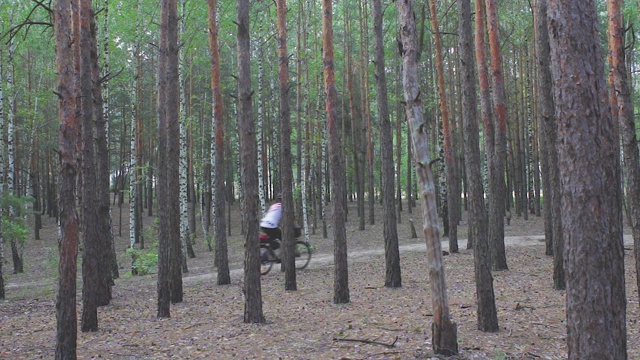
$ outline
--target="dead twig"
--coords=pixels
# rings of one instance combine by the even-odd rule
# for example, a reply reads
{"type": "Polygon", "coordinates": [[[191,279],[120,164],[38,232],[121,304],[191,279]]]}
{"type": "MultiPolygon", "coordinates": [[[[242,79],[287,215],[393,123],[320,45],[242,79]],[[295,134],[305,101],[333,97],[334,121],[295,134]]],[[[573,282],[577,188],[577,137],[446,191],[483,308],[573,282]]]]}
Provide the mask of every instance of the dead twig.
{"type": "Polygon", "coordinates": [[[381,345],[389,348],[393,348],[398,339],[398,336],[396,336],[393,342],[389,344],[390,343],[377,342],[379,341],[365,339],[345,338],[333,338],[334,341],[355,342],[359,342],[361,343],[370,344],[381,345]]]}

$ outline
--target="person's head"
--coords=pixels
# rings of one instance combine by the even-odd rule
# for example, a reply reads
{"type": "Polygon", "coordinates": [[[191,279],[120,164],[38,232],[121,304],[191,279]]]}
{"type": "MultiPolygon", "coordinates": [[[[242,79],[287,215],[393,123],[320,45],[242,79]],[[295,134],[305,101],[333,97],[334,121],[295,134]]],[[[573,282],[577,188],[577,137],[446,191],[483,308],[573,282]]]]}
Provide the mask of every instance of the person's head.
{"type": "Polygon", "coordinates": [[[282,193],[278,193],[276,197],[276,202],[281,202],[282,198],[282,193]]]}

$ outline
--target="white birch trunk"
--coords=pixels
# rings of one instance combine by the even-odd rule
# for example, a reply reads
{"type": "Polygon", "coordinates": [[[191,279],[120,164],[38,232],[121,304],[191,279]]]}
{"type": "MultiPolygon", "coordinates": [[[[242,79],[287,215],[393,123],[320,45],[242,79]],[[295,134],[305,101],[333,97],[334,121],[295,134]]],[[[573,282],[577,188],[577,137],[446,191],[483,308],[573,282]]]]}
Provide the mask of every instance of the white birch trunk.
{"type": "MultiPolygon", "coordinates": [[[[15,115],[14,111],[16,95],[13,89],[15,67],[14,69],[14,55],[16,47],[12,37],[9,45],[8,60],[7,58],[8,67],[6,83],[6,95],[8,99],[7,110],[8,119],[7,136],[8,159],[7,180],[7,191],[9,196],[14,196],[15,180],[15,115]]],[[[10,238],[12,250],[18,248],[17,239],[10,238]]],[[[22,265],[18,264],[14,261],[14,271],[22,272],[22,265]]],[[[9,211],[10,217],[15,216],[15,209],[10,206],[9,211]]],[[[22,255],[24,248],[24,243],[21,243],[20,250],[19,259],[22,259],[22,255]]],[[[13,24],[13,7],[10,16],[10,23],[13,24]]]]}
{"type": "MultiPolygon", "coordinates": [[[[136,230],[139,225],[137,222],[136,211],[138,201],[136,187],[140,179],[137,178],[137,146],[136,138],[137,126],[138,98],[140,94],[138,94],[137,87],[134,80],[132,95],[133,102],[132,107],[132,114],[130,132],[131,137],[130,162],[130,168],[129,172],[130,176],[129,194],[130,218],[129,228],[130,234],[130,248],[135,250],[136,234],[136,230]]],[[[135,34],[136,38],[136,42],[134,58],[139,57],[140,28],[141,10],[140,0],[137,0],[137,17],[135,34]]],[[[139,73],[139,68],[136,63],[134,67],[134,79],[138,79],[139,73]]]]}
{"type": "MultiPolygon", "coordinates": [[[[188,165],[187,162],[186,105],[184,82],[184,46],[180,46],[179,55],[179,76],[180,98],[180,105],[179,126],[180,130],[179,139],[180,143],[179,166],[180,175],[179,184],[180,220],[180,239],[182,251],[182,269],[184,273],[188,273],[187,258],[187,243],[189,239],[188,207],[187,184],[188,165]]],[[[179,26],[179,34],[183,36],[186,22],[186,15],[185,8],[186,0],[180,0],[181,20],[179,26]]]]}
{"type": "MultiPolygon", "coordinates": [[[[13,195],[15,180],[15,150],[14,146],[15,136],[15,118],[14,109],[15,95],[13,92],[13,81],[14,68],[13,57],[15,50],[15,45],[12,38],[10,43],[8,57],[7,61],[8,67],[6,75],[6,90],[5,95],[8,99],[7,108],[7,154],[8,158],[7,179],[7,191],[9,196],[13,195]]],[[[12,215],[13,217],[14,209],[10,208],[11,217],[12,215]]],[[[13,18],[13,14],[9,17],[13,18]]]]}
{"type": "MultiPolygon", "coordinates": [[[[263,135],[264,113],[263,81],[264,77],[264,69],[262,61],[258,61],[258,106],[257,113],[258,111],[257,130],[256,128],[257,136],[258,180],[259,195],[261,212],[266,213],[266,207],[264,179],[265,179],[263,165],[263,135]]],[[[262,59],[263,55],[262,42],[259,42],[258,49],[258,58],[262,59]]],[[[263,32],[263,21],[259,21],[259,28],[258,33],[260,36],[263,32]]]]}
{"type": "MultiPolygon", "coordinates": [[[[135,249],[136,235],[136,214],[135,210],[137,206],[137,198],[135,188],[138,182],[136,169],[138,165],[136,153],[137,155],[136,131],[137,127],[136,114],[137,110],[136,105],[138,96],[136,87],[134,83],[134,88],[131,92],[133,101],[132,108],[136,110],[132,111],[131,124],[130,128],[131,130],[130,134],[131,138],[130,147],[130,168],[129,172],[130,176],[129,193],[129,212],[130,220],[129,224],[130,240],[130,248],[135,249]]],[[[135,75],[137,78],[138,74],[137,67],[136,65],[135,75]]]]}
{"type": "MultiPolygon", "coordinates": [[[[302,207],[303,213],[303,228],[305,236],[305,241],[310,242],[309,226],[308,217],[308,211],[306,191],[307,181],[306,160],[306,155],[305,144],[301,148],[301,156],[302,160],[300,165],[301,165],[302,180],[300,185],[301,187],[302,207]]],[[[302,136],[299,133],[298,136],[302,136]]]]}
{"type": "MultiPolygon", "coordinates": [[[[321,129],[322,127],[322,140],[320,166],[323,181],[326,182],[327,180],[326,168],[327,150],[327,131],[326,122],[322,122],[321,129]]],[[[323,235],[326,239],[327,235],[327,222],[326,209],[327,205],[326,200],[327,196],[326,192],[327,188],[324,184],[321,184],[321,202],[322,212],[321,216],[323,225],[323,235]]]]}

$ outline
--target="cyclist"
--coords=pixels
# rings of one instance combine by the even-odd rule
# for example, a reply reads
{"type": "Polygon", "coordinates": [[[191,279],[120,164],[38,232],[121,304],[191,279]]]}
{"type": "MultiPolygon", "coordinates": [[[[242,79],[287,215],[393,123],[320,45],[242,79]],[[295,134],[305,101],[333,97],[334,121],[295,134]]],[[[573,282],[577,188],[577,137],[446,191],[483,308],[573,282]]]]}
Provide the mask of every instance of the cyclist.
{"type": "Polygon", "coordinates": [[[269,242],[271,247],[274,251],[280,247],[279,242],[282,236],[281,234],[281,230],[278,226],[282,215],[281,198],[281,193],[279,193],[276,198],[275,202],[270,206],[267,212],[263,217],[260,223],[261,230],[269,237],[269,242]]]}

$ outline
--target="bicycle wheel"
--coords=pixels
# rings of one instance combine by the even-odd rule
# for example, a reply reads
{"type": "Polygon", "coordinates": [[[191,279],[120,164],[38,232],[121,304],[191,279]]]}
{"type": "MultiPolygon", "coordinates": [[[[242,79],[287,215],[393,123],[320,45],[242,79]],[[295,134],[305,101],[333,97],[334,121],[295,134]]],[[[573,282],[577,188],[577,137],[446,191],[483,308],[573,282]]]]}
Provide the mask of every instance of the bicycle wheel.
{"type": "Polygon", "coordinates": [[[276,258],[275,254],[269,245],[265,245],[261,244],[260,247],[261,274],[261,275],[265,275],[269,273],[274,263],[276,258]]]}
{"type": "Polygon", "coordinates": [[[310,245],[306,242],[298,240],[295,244],[295,268],[298,270],[305,269],[308,265],[310,261],[311,257],[311,249],[310,245]]]}

